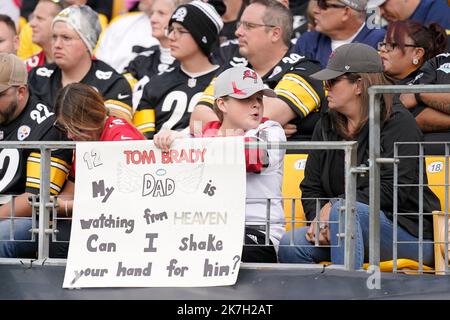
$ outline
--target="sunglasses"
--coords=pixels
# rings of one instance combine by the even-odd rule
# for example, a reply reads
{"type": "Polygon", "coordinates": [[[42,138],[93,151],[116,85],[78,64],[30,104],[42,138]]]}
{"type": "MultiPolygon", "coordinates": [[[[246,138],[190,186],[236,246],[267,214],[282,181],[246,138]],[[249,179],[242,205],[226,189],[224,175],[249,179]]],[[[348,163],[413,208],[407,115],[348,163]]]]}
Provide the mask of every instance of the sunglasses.
{"type": "Polygon", "coordinates": [[[325,89],[330,89],[340,81],[345,80],[347,80],[353,83],[362,78],[359,78],[359,77],[355,79],[344,75],[345,76],[340,76],[336,78],[327,80],[324,81],[325,87],[325,89]]]}
{"type": "Polygon", "coordinates": [[[317,0],[317,4],[319,8],[323,10],[327,10],[329,8],[343,8],[347,7],[346,5],[342,4],[332,3],[328,3],[327,0],[317,0]]]}

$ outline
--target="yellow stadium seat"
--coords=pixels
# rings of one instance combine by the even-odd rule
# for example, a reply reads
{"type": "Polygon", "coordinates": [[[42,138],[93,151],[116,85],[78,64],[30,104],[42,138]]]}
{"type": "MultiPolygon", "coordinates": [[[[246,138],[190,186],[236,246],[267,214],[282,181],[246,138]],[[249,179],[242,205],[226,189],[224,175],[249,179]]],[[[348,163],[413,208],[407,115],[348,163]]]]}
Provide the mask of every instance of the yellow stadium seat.
{"type": "Polygon", "coordinates": [[[98,14],[99,22],[103,33],[103,31],[107,27],[108,23],[108,19],[106,15],[99,13],[98,14]]]}
{"type": "MultiPolygon", "coordinates": [[[[426,168],[426,172],[430,189],[438,196],[441,204],[441,208],[445,208],[445,187],[443,186],[445,183],[445,157],[439,156],[428,156],[425,158],[426,168]]],[[[444,241],[444,217],[442,212],[434,211],[433,219],[434,225],[434,242],[444,241]]],[[[445,263],[443,257],[445,246],[442,244],[435,244],[434,248],[435,254],[435,264],[436,274],[443,274],[438,270],[444,270],[445,263]]],[[[397,270],[419,270],[419,265],[417,261],[406,259],[397,259],[397,270]]],[[[385,272],[393,272],[393,260],[380,262],[380,271],[385,272]]],[[[423,270],[428,271],[435,270],[431,267],[423,265],[423,270]]],[[[364,264],[364,269],[368,269],[368,263],[364,264]]]]}
{"type": "Polygon", "coordinates": [[[17,32],[18,30],[18,35],[22,29],[27,23],[27,19],[24,17],[20,16],[19,19],[18,28],[17,32]]]}
{"type": "MultiPolygon", "coordinates": [[[[435,261],[435,266],[436,274],[443,275],[445,270],[445,244],[439,242],[444,242],[446,238],[445,235],[445,217],[444,213],[445,207],[445,179],[446,175],[445,160],[445,156],[428,156],[425,158],[426,162],[426,169],[429,186],[438,197],[440,201],[442,211],[438,212],[435,211],[433,217],[434,239],[435,243],[434,247],[435,261]]],[[[450,169],[447,173],[450,183],[450,169]]],[[[448,191],[449,200],[450,202],[450,187],[448,191]]]]}
{"type": "MultiPolygon", "coordinates": [[[[416,270],[419,270],[419,266],[418,262],[413,260],[407,259],[398,259],[397,262],[397,270],[401,270],[408,274],[417,274],[416,270]],[[416,272],[408,272],[404,270],[410,270],[416,272]]],[[[388,260],[390,261],[384,261],[380,262],[380,271],[383,272],[392,272],[393,270],[394,265],[393,260],[388,260]]],[[[426,271],[433,271],[434,269],[428,266],[424,265],[423,266],[423,270],[426,271]]],[[[323,261],[318,264],[321,264],[327,266],[332,264],[331,262],[327,261],[323,261]]],[[[369,263],[364,263],[363,265],[363,269],[366,270],[369,268],[369,263]]]]}
{"type": "Polygon", "coordinates": [[[113,0],[112,15],[111,20],[115,18],[115,17],[126,13],[127,11],[126,5],[125,4],[125,0],[113,0]]]}
{"type": "MultiPolygon", "coordinates": [[[[425,158],[426,166],[426,171],[428,180],[428,184],[430,188],[438,197],[441,205],[441,209],[444,210],[445,208],[445,156],[428,156],[425,158]]],[[[450,169],[448,173],[449,177],[449,183],[450,181],[450,169]]],[[[450,187],[449,189],[449,197],[450,195],[450,187]]]]}
{"type": "MultiPolygon", "coordinates": [[[[306,220],[300,198],[301,198],[301,192],[299,186],[304,177],[304,172],[307,156],[307,154],[286,154],[284,160],[284,170],[282,190],[282,194],[284,198],[289,198],[284,200],[284,210],[286,221],[286,231],[291,230],[293,225],[292,216],[292,205],[295,203],[294,213],[295,211],[294,220],[297,221],[304,221],[306,220]],[[292,198],[296,198],[296,200],[292,200],[292,198]]],[[[298,228],[307,224],[304,222],[295,222],[293,227],[298,228]]]]}
{"type": "MultiPolygon", "coordinates": [[[[284,171],[282,191],[283,197],[287,198],[284,202],[284,209],[286,220],[286,231],[292,230],[291,218],[292,200],[288,198],[301,198],[301,191],[299,187],[300,182],[303,180],[307,154],[286,154],[284,160],[284,171]]],[[[445,208],[445,157],[441,156],[428,156],[425,158],[426,164],[426,170],[429,186],[433,192],[437,195],[440,201],[442,210],[445,208]]],[[[435,211],[433,217],[434,224],[435,258],[435,264],[436,274],[443,274],[445,263],[445,245],[439,242],[445,241],[445,217],[443,212],[435,211]]],[[[416,274],[419,267],[418,262],[410,259],[397,259],[397,270],[401,270],[407,273],[416,274]],[[405,271],[410,269],[412,272],[405,271]]],[[[300,199],[295,202],[295,220],[306,220],[300,199]]],[[[393,260],[380,262],[380,272],[393,272],[393,260]]],[[[423,265],[423,271],[434,271],[433,267],[423,265]]],[[[295,222],[295,227],[306,226],[305,222],[295,222]]],[[[319,264],[329,265],[332,263],[325,261],[319,264]]],[[[363,267],[367,270],[369,264],[365,263],[363,267]]],[[[449,234],[448,238],[450,242],[450,219],[449,222],[449,234]]],[[[450,186],[449,188],[449,203],[450,201],[450,186]]],[[[449,182],[450,180],[450,169],[449,171],[449,182]]]]}
{"type": "MultiPolygon", "coordinates": [[[[435,265],[436,275],[445,275],[445,244],[443,243],[446,239],[445,234],[445,221],[446,221],[445,217],[444,212],[436,212],[433,216],[434,238],[435,243],[434,245],[435,265]]],[[[447,240],[450,240],[449,233],[450,235],[450,223],[449,225],[447,237],[447,240]]],[[[447,223],[450,222],[447,217],[447,223]]],[[[447,248],[450,249],[450,246],[447,248]]]]}
{"type": "MultiPolygon", "coordinates": [[[[417,261],[412,260],[408,259],[397,259],[397,269],[400,270],[417,270],[419,269],[419,265],[417,261]]],[[[393,272],[393,268],[394,264],[392,259],[388,261],[384,261],[380,262],[380,271],[383,272],[393,272]]],[[[430,267],[423,265],[423,270],[426,271],[431,271],[434,269],[430,267]]],[[[369,265],[370,264],[366,263],[362,266],[366,270],[368,269],[369,265]]],[[[418,272],[411,272],[415,274],[418,272]]]]}
{"type": "Polygon", "coordinates": [[[31,27],[29,23],[26,23],[21,29],[19,36],[19,50],[18,48],[17,56],[23,60],[25,60],[41,51],[42,49],[41,47],[37,45],[32,42],[32,31],[31,27]]]}

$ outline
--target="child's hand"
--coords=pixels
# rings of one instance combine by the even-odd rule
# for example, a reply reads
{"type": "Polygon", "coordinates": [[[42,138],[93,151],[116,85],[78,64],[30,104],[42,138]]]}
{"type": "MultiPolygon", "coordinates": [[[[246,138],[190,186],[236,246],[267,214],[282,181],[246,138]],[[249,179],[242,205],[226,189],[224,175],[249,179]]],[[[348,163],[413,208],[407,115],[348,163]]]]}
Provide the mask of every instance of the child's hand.
{"type": "Polygon", "coordinates": [[[182,133],[177,131],[165,129],[162,129],[154,136],[153,141],[156,147],[161,149],[163,152],[167,152],[170,148],[175,139],[181,138],[184,137],[182,133]]]}
{"type": "Polygon", "coordinates": [[[296,133],[297,132],[297,128],[296,125],[288,123],[284,125],[283,128],[285,132],[286,137],[290,137],[296,133]]]}

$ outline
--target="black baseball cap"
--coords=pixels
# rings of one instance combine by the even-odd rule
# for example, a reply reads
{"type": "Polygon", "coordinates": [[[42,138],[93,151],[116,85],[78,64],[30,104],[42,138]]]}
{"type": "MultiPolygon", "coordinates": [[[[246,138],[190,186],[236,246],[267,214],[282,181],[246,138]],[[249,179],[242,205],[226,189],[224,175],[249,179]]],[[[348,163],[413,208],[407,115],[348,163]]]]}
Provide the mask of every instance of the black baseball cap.
{"type": "Polygon", "coordinates": [[[349,43],[341,46],[331,53],[328,62],[327,67],[324,69],[311,75],[312,78],[319,80],[327,80],[336,78],[346,73],[378,73],[384,71],[381,58],[375,49],[368,45],[360,43],[349,43]]]}

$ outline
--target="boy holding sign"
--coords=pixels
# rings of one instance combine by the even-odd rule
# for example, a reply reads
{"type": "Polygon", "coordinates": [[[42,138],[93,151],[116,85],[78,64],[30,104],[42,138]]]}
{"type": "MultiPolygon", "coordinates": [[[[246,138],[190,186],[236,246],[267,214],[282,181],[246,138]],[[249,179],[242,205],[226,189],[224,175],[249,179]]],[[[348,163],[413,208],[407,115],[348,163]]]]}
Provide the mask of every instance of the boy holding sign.
{"type": "MultiPolygon", "coordinates": [[[[284,215],[282,206],[281,195],[284,150],[274,149],[267,150],[257,149],[245,149],[247,176],[247,189],[245,243],[242,255],[242,262],[277,262],[276,250],[281,237],[284,232],[284,215]],[[270,202],[270,221],[267,221],[267,208],[270,202]],[[268,233],[270,240],[266,243],[266,233],[268,233]],[[266,199],[272,199],[269,203],[266,199]]],[[[220,120],[207,123],[203,129],[200,137],[221,137],[242,135],[246,141],[276,142],[287,141],[283,129],[279,123],[263,118],[263,96],[276,97],[275,93],[270,89],[265,88],[261,78],[254,70],[240,66],[225,70],[216,79],[214,90],[214,110],[220,120]]],[[[171,130],[163,130],[154,136],[155,146],[165,151],[169,149],[175,139],[186,137],[183,133],[171,130]]]]}

